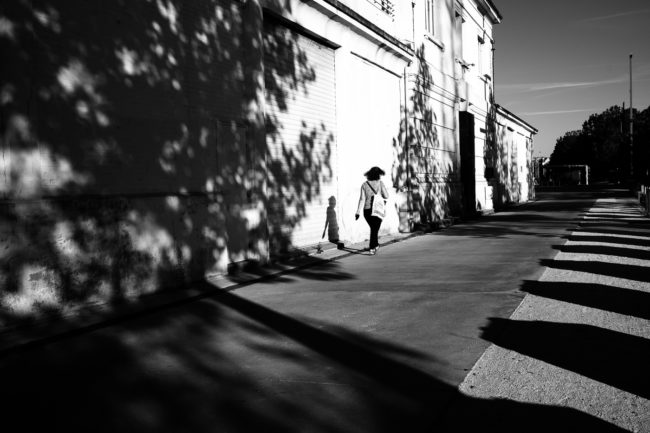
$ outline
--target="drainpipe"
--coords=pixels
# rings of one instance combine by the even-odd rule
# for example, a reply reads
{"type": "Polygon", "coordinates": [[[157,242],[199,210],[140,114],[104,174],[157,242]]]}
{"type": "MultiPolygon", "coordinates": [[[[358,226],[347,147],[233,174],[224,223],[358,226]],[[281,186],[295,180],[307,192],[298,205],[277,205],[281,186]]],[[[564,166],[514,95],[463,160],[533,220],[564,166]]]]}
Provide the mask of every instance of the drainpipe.
{"type": "MultiPolygon", "coordinates": [[[[412,184],[411,177],[410,154],[411,132],[410,133],[408,111],[409,107],[408,102],[408,68],[410,67],[411,63],[404,68],[404,113],[405,139],[404,148],[406,155],[406,183],[407,205],[407,217],[408,231],[412,230],[413,213],[412,202],[412,184]]],[[[413,49],[416,53],[415,24],[415,10],[416,2],[415,0],[411,0],[412,12],[411,16],[412,22],[411,28],[412,32],[413,49]]]]}
{"type": "Polygon", "coordinates": [[[410,151],[410,133],[408,111],[408,75],[407,75],[409,66],[408,65],[404,67],[404,107],[403,112],[404,120],[404,146],[406,169],[406,185],[407,218],[408,230],[411,231],[412,212],[411,199],[411,182],[410,151]]]}

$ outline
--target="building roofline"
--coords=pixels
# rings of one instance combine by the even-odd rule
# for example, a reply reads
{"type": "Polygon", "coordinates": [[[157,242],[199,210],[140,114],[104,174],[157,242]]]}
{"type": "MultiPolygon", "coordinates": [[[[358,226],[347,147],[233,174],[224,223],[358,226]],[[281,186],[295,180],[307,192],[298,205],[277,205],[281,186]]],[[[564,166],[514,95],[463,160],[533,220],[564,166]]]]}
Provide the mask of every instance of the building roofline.
{"type": "Polygon", "coordinates": [[[476,3],[483,8],[495,25],[501,22],[503,18],[501,14],[496,7],[492,0],[476,0],[476,3]]]}
{"type": "Polygon", "coordinates": [[[519,123],[526,128],[530,130],[533,134],[537,134],[539,132],[538,129],[533,126],[515,114],[510,111],[506,109],[502,106],[498,104],[495,104],[496,109],[501,112],[505,115],[511,118],[519,123]]]}
{"type": "Polygon", "coordinates": [[[375,33],[411,55],[414,55],[414,49],[409,45],[399,40],[385,31],[381,28],[373,23],[351,8],[337,0],[322,0],[327,4],[350,17],[363,25],[375,33]]]}

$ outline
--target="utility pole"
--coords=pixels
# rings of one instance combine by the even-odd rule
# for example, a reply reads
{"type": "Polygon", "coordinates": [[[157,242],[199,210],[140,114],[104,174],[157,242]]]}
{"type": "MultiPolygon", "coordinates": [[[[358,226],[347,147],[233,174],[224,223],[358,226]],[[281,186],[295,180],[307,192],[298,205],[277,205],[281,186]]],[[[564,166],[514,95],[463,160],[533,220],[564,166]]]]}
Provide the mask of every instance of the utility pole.
{"type": "Polygon", "coordinates": [[[630,89],[629,125],[630,145],[630,177],[634,180],[634,170],[633,147],[633,102],[632,72],[632,64],[633,54],[629,54],[629,67],[630,89]]]}

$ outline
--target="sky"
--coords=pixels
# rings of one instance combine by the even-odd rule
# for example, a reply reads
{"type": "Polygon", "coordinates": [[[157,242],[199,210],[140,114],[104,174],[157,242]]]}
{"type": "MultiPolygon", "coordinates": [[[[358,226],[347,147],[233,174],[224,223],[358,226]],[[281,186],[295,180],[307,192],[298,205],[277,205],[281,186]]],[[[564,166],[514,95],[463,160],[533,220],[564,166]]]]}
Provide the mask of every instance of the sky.
{"type": "Polygon", "coordinates": [[[630,103],[629,84],[629,55],[633,53],[633,106],[641,110],[650,106],[650,0],[492,0],[504,19],[494,28],[495,50],[495,101],[528,122],[540,131],[534,138],[534,156],[550,156],[557,139],[569,131],[579,129],[590,114],[599,113],[612,106],[630,103]]]}

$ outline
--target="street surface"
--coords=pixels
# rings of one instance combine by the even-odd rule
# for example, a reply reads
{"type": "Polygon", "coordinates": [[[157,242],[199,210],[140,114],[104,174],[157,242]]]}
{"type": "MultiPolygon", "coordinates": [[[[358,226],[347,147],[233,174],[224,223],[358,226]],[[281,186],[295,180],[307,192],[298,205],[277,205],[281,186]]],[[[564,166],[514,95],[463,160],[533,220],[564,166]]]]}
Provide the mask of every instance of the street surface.
{"type": "Polygon", "coordinates": [[[0,360],[3,431],[250,432],[609,431],[649,431],[648,355],[650,271],[650,225],[621,190],[541,193],[536,202],[436,232],[381,247],[376,257],[362,251],[363,244],[347,247],[352,254],[251,284],[218,291],[207,284],[197,288],[208,295],[45,344],[4,352],[0,360]]]}

